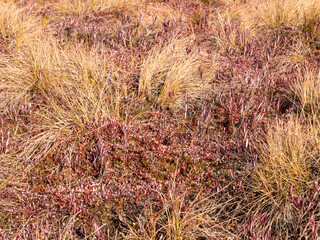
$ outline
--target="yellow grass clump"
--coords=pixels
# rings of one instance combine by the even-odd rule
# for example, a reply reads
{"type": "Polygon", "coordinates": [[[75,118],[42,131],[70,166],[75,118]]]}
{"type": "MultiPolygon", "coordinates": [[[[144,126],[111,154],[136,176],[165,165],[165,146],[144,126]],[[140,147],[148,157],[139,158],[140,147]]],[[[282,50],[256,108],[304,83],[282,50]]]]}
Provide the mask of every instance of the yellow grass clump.
{"type": "Polygon", "coordinates": [[[316,22],[320,19],[320,0],[301,0],[297,1],[293,0],[266,0],[268,1],[260,0],[252,0],[248,4],[244,5],[239,13],[244,21],[246,28],[251,29],[268,30],[266,29],[276,30],[281,28],[284,29],[289,29],[295,27],[299,29],[303,32],[309,32],[313,33],[318,30],[316,26],[316,22]]]}
{"type": "Polygon", "coordinates": [[[124,13],[133,18],[138,19],[141,24],[141,26],[148,27],[151,25],[155,25],[157,27],[162,27],[163,22],[168,21],[174,22],[184,18],[182,14],[179,10],[172,7],[159,2],[150,2],[143,0],[122,0],[118,1],[112,0],[82,0],[78,1],[72,0],[62,0],[54,4],[55,8],[57,9],[58,15],[64,16],[65,15],[78,16],[82,16],[86,15],[90,12],[94,12],[110,10],[116,13],[124,13]]]}
{"type": "Polygon", "coordinates": [[[87,123],[95,120],[99,115],[116,118],[120,118],[120,101],[126,97],[126,85],[117,78],[117,67],[113,65],[113,62],[99,56],[97,52],[92,48],[90,52],[83,46],[75,46],[71,45],[61,48],[54,40],[50,38],[44,41],[37,41],[30,43],[22,50],[14,54],[8,54],[0,56],[0,111],[13,111],[23,105],[31,105],[36,106],[37,111],[32,113],[29,117],[40,119],[35,129],[42,129],[40,133],[32,140],[32,149],[25,148],[26,151],[31,153],[33,148],[43,144],[50,147],[50,142],[56,142],[56,139],[60,133],[68,133],[70,126],[78,126],[84,129],[87,123]]]}
{"type": "Polygon", "coordinates": [[[214,214],[222,205],[213,201],[208,198],[201,198],[199,193],[194,200],[190,202],[188,206],[184,206],[187,200],[186,193],[183,194],[175,192],[175,189],[171,189],[167,195],[159,193],[159,198],[162,200],[164,205],[162,209],[158,212],[153,210],[154,206],[145,207],[143,212],[137,219],[139,220],[133,225],[128,225],[129,228],[125,237],[125,239],[132,240],[157,239],[180,240],[193,240],[201,238],[210,239],[217,239],[228,236],[231,239],[236,239],[236,236],[230,233],[219,224],[217,216],[214,214]]]}
{"type": "Polygon", "coordinates": [[[302,114],[304,114],[308,116],[318,116],[320,109],[320,73],[318,73],[310,71],[305,72],[307,73],[302,73],[300,74],[301,78],[298,82],[293,83],[293,91],[297,97],[297,107],[301,110],[302,114]]]}
{"type": "Polygon", "coordinates": [[[101,59],[94,50],[88,51],[83,47],[76,47],[71,45],[63,49],[58,46],[54,40],[45,41],[29,43],[27,47],[15,55],[5,55],[1,57],[0,86],[1,91],[0,96],[1,101],[0,108],[5,110],[9,105],[13,107],[28,102],[32,102],[36,100],[41,100],[45,105],[44,109],[49,111],[56,119],[72,119],[77,122],[83,124],[96,116],[99,111],[108,116],[113,114],[118,115],[112,105],[118,100],[118,90],[123,89],[120,83],[115,83],[116,67],[106,59],[101,59]]]}
{"type": "MultiPolygon", "coordinates": [[[[278,120],[275,126],[269,129],[266,139],[266,142],[261,144],[260,151],[261,165],[257,166],[253,171],[250,185],[254,193],[254,199],[249,199],[250,210],[249,213],[256,216],[259,214],[265,214],[269,217],[263,228],[275,231],[279,231],[279,234],[287,228],[293,228],[303,221],[303,218],[309,214],[307,207],[312,198],[315,187],[313,181],[318,177],[320,162],[319,163],[320,141],[319,135],[320,131],[319,123],[310,124],[310,122],[304,125],[296,119],[291,119],[286,122],[278,120]],[[305,205],[299,206],[298,198],[305,200],[305,205]]],[[[320,215],[318,206],[313,213],[316,215],[320,215]]]]}
{"type": "Polygon", "coordinates": [[[186,20],[185,16],[182,13],[182,12],[177,9],[176,9],[171,6],[167,6],[161,3],[155,2],[156,3],[151,3],[144,5],[146,6],[141,6],[141,12],[137,13],[136,17],[140,18],[143,26],[148,26],[152,24],[162,27],[162,24],[166,21],[171,21],[171,23],[180,20],[186,20]]]}
{"type": "MultiPolygon", "coordinates": [[[[35,39],[42,33],[42,23],[40,17],[31,14],[32,8],[25,7],[20,8],[12,2],[0,1],[1,8],[0,15],[0,39],[3,38],[3,43],[7,49],[15,48],[19,48],[25,44],[28,41],[35,39]]],[[[1,46],[1,40],[0,42],[0,48],[1,46]]]]}
{"type": "Polygon", "coordinates": [[[92,12],[103,11],[107,10],[120,11],[124,9],[128,9],[133,8],[137,5],[141,4],[145,1],[141,0],[118,0],[120,1],[114,0],[62,0],[56,3],[55,4],[55,5],[61,15],[70,15],[74,16],[85,15],[92,11],[92,12]]]}
{"type": "Polygon", "coordinates": [[[166,45],[161,47],[157,46],[144,62],[140,75],[139,86],[139,92],[140,96],[145,97],[156,105],[177,109],[181,108],[185,103],[186,94],[189,102],[195,101],[203,98],[204,94],[209,91],[214,77],[215,65],[214,60],[210,58],[204,50],[198,49],[193,44],[194,38],[190,37],[184,38],[174,38],[166,45]]]}

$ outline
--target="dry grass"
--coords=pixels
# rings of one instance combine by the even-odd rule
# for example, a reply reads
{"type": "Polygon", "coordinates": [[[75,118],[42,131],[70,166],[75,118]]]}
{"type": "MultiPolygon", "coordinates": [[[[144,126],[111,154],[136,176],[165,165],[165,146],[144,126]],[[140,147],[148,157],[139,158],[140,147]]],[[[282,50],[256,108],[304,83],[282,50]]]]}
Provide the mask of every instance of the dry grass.
{"type": "Polygon", "coordinates": [[[12,111],[23,106],[34,106],[37,110],[27,117],[31,120],[36,120],[37,124],[28,129],[38,133],[27,144],[22,154],[25,157],[33,156],[34,152],[39,148],[46,153],[57,144],[64,140],[64,136],[70,132],[75,125],[84,129],[87,123],[95,120],[100,115],[119,119],[125,116],[124,106],[119,104],[127,95],[126,85],[117,76],[117,67],[105,57],[100,57],[95,49],[86,50],[85,46],[66,46],[62,48],[58,46],[55,40],[49,38],[48,40],[31,42],[20,51],[14,54],[1,56],[0,77],[0,96],[1,102],[0,107],[2,111],[12,111]]]}
{"type": "Polygon", "coordinates": [[[5,46],[6,49],[15,48],[19,49],[28,41],[35,40],[43,31],[42,26],[42,22],[40,18],[32,14],[32,8],[28,7],[20,8],[12,2],[1,1],[0,24],[0,38],[3,42],[3,44],[0,40],[0,49],[2,44],[5,46]]]}
{"type": "Polygon", "coordinates": [[[1,73],[1,109],[13,108],[26,103],[41,104],[42,110],[46,117],[57,123],[66,123],[71,121],[82,126],[87,122],[95,118],[98,113],[108,116],[119,117],[119,99],[125,96],[125,86],[116,80],[117,68],[106,59],[101,59],[93,49],[89,52],[84,47],[78,46],[68,46],[63,49],[58,46],[54,40],[49,39],[48,41],[34,42],[30,42],[27,47],[14,55],[9,55],[2,56],[1,73]]]}
{"type": "Polygon", "coordinates": [[[245,26],[247,29],[270,30],[290,29],[294,27],[302,33],[308,32],[312,34],[317,32],[317,22],[319,18],[320,5],[318,0],[313,0],[309,1],[303,0],[296,1],[290,0],[283,0],[279,1],[275,0],[262,1],[258,0],[250,1],[249,6],[245,4],[240,14],[244,21],[245,26]]]}
{"type": "Polygon", "coordinates": [[[293,83],[293,92],[294,90],[296,97],[297,95],[297,106],[302,113],[303,114],[310,117],[311,116],[318,116],[320,109],[320,74],[315,72],[309,71],[308,71],[304,73],[301,73],[302,79],[300,79],[296,82],[293,83]]]}
{"type": "Polygon", "coordinates": [[[64,15],[79,16],[83,16],[87,14],[92,11],[93,12],[104,11],[108,10],[117,11],[122,11],[125,9],[129,9],[134,8],[139,5],[143,4],[143,1],[139,0],[122,0],[118,1],[112,0],[61,0],[56,3],[54,3],[54,6],[58,9],[59,13],[60,14],[64,15]]]}
{"type": "Polygon", "coordinates": [[[79,1],[71,0],[61,0],[55,3],[52,3],[52,7],[56,9],[56,15],[51,17],[54,19],[63,19],[67,16],[76,17],[83,17],[91,13],[105,12],[109,11],[113,13],[113,17],[116,21],[120,15],[124,15],[130,18],[139,21],[139,28],[143,27],[147,28],[150,33],[153,31],[161,29],[163,22],[170,22],[172,23],[180,21],[187,21],[187,19],[181,11],[175,7],[170,5],[166,5],[163,3],[155,1],[155,2],[143,0],[123,0],[119,1],[111,0],[83,0],[79,1]]]}
{"type": "Polygon", "coordinates": [[[194,44],[195,38],[174,38],[165,47],[156,47],[146,60],[145,60],[141,71],[139,83],[139,95],[146,98],[149,101],[156,106],[167,107],[174,109],[182,109],[189,101],[191,104],[202,99],[203,99],[205,93],[209,91],[214,78],[215,64],[214,60],[205,51],[198,49],[194,44]]]}
{"type": "Polygon", "coordinates": [[[146,4],[143,8],[141,5],[141,9],[142,13],[137,14],[136,18],[142,15],[142,17],[141,21],[142,25],[147,26],[153,24],[157,25],[159,28],[164,22],[169,21],[175,23],[180,20],[185,21],[186,21],[186,17],[184,16],[182,12],[175,8],[170,6],[165,7],[163,3],[162,3],[154,2],[156,3],[152,3],[146,4]]]}
{"type": "Polygon", "coordinates": [[[241,22],[239,17],[238,8],[228,11],[223,11],[220,13],[212,15],[210,19],[210,25],[214,29],[210,33],[213,40],[215,44],[221,52],[226,52],[231,50],[229,49],[238,47],[243,48],[247,45],[249,41],[252,36],[251,32],[243,26],[240,27],[241,22]]]}
{"type": "Polygon", "coordinates": [[[182,240],[183,239],[189,240],[202,238],[207,239],[219,239],[221,238],[236,239],[236,236],[225,230],[219,222],[218,217],[215,213],[218,212],[217,209],[221,208],[223,204],[214,203],[213,198],[200,198],[201,192],[197,194],[192,202],[186,197],[187,193],[178,194],[173,187],[166,195],[159,193],[159,198],[162,202],[163,206],[159,211],[155,211],[152,204],[148,207],[145,208],[143,214],[137,217],[137,221],[134,222],[134,225],[129,225],[129,229],[125,239],[139,240],[148,239],[150,240],[155,239],[182,240]]]}
{"type": "Polygon", "coordinates": [[[215,43],[219,46],[222,51],[226,51],[236,47],[244,48],[252,40],[261,38],[261,34],[267,35],[272,39],[278,39],[270,48],[274,51],[281,51],[285,49],[290,49],[291,53],[280,57],[287,59],[283,61],[293,60],[296,62],[303,62],[311,54],[310,45],[315,52],[314,46],[318,46],[319,37],[319,24],[320,2],[316,0],[309,1],[305,0],[296,1],[290,0],[280,0],[282,1],[272,0],[263,1],[257,0],[251,0],[246,3],[228,4],[229,7],[217,13],[211,13],[209,22],[213,29],[211,33],[215,43]],[[295,43],[293,46],[288,43],[295,43]]]}
{"type": "Polygon", "coordinates": [[[259,214],[266,217],[264,222],[256,221],[254,224],[260,225],[263,231],[277,232],[277,236],[285,236],[287,231],[297,231],[301,237],[310,234],[308,226],[311,215],[319,216],[319,212],[318,205],[314,205],[314,200],[316,202],[318,189],[316,181],[319,171],[319,133],[320,129],[318,123],[302,125],[298,119],[292,119],[287,122],[279,121],[268,132],[266,143],[262,143],[261,147],[260,156],[262,161],[260,166],[256,167],[252,174],[251,185],[255,197],[249,200],[250,209],[248,214],[254,216],[255,220],[259,214]],[[307,222],[305,226],[301,223],[307,222]]]}

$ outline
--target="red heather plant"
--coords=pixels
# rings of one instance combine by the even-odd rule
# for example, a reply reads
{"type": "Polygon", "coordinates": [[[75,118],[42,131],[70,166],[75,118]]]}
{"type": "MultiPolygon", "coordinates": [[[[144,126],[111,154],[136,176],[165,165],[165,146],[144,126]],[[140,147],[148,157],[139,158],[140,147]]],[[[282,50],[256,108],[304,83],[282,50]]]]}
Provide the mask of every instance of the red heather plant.
{"type": "MultiPolygon", "coordinates": [[[[59,143],[46,155],[40,158],[36,166],[37,172],[31,170],[24,172],[24,178],[19,181],[28,184],[31,188],[21,189],[19,201],[13,189],[18,186],[14,184],[6,186],[2,196],[7,202],[15,200],[19,210],[11,212],[12,216],[29,216],[30,224],[26,224],[23,232],[30,234],[33,230],[32,224],[37,221],[37,215],[46,213],[48,220],[54,222],[54,230],[72,223],[75,230],[79,236],[86,236],[93,231],[94,226],[103,226],[101,230],[104,234],[114,234],[121,222],[132,221],[142,210],[147,202],[152,203],[157,210],[161,209],[163,203],[159,199],[158,192],[167,193],[169,184],[177,172],[176,181],[180,183],[178,190],[186,187],[190,189],[185,197],[186,204],[194,198],[193,192],[201,185],[205,186],[205,192],[209,193],[217,190],[217,185],[212,184],[215,173],[214,166],[221,163],[214,162],[215,157],[222,149],[216,144],[204,139],[194,142],[194,133],[186,131],[175,131],[179,127],[176,122],[160,114],[153,114],[150,118],[154,121],[136,126],[126,126],[113,120],[101,119],[87,125],[85,134],[80,127],[74,127],[70,135],[62,137],[69,140],[59,143]],[[207,162],[211,167],[203,173],[202,162],[207,162]],[[59,219],[69,215],[61,223],[59,219]],[[206,147],[201,141],[207,141],[206,147]],[[24,205],[25,200],[28,204],[24,205]]],[[[21,223],[17,222],[17,227],[23,225],[25,220],[21,217],[21,223]]]]}

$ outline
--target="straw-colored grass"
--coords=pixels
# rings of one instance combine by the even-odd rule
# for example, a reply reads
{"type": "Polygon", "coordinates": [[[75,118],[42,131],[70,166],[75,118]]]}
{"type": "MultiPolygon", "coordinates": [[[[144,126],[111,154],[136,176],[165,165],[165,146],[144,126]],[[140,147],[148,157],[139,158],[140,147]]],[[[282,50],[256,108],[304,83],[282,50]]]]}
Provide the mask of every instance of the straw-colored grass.
{"type": "Polygon", "coordinates": [[[201,197],[201,192],[196,196],[194,200],[185,205],[188,201],[186,197],[186,193],[182,194],[177,193],[175,189],[171,189],[167,195],[160,193],[159,197],[163,202],[163,208],[157,212],[153,210],[154,206],[151,205],[146,207],[141,215],[137,219],[133,225],[128,225],[129,229],[125,236],[125,239],[136,240],[142,240],[147,239],[151,240],[156,239],[181,240],[195,240],[200,238],[211,239],[218,239],[226,237],[229,239],[236,239],[236,236],[225,230],[221,224],[219,224],[218,217],[214,213],[223,205],[214,202],[212,199],[201,197]]]}
{"type": "Polygon", "coordinates": [[[299,79],[299,81],[292,83],[293,93],[294,91],[297,98],[297,106],[301,112],[307,116],[317,116],[319,115],[320,107],[320,73],[309,71],[308,71],[304,73],[301,73],[301,79],[299,79]]]}
{"type": "Polygon", "coordinates": [[[139,83],[139,95],[152,102],[155,106],[168,107],[174,109],[182,108],[186,102],[186,97],[190,103],[196,100],[203,99],[204,94],[210,90],[211,84],[214,78],[215,64],[214,59],[211,59],[206,52],[202,51],[194,46],[194,38],[190,37],[185,38],[174,38],[165,46],[161,47],[157,46],[144,62],[141,72],[139,83]]]}
{"type": "Polygon", "coordinates": [[[100,57],[94,49],[88,52],[84,46],[76,46],[70,45],[63,48],[59,47],[54,39],[47,39],[49,40],[31,42],[22,50],[14,54],[0,56],[0,107],[1,111],[13,111],[24,105],[30,105],[35,106],[35,111],[28,117],[31,119],[38,119],[36,125],[31,128],[35,131],[42,129],[39,134],[29,142],[31,147],[26,147],[23,152],[27,156],[32,153],[41,145],[46,149],[53,143],[57,143],[57,138],[63,134],[67,134],[73,126],[78,126],[84,129],[87,123],[93,121],[99,116],[119,118],[126,113],[120,107],[120,103],[127,95],[125,83],[118,79],[117,74],[117,68],[112,62],[105,58],[100,57]]]}
{"type": "Polygon", "coordinates": [[[55,6],[58,10],[59,14],[65,15],[78,16],[85,15],[89,13],[89,12],[106,11],[104,10],[120,11],[126,9],[134,8],[137,4],[142,4],[143,0],[122,0],[118,1],[114,0],[61,0],[56,3],[54,3],[55,6]]]}
{"type": "MultiPolygon", "coordinates": [[[[32,14],[32,8],[28,7],[20,8],[12,2],[0,1],[1,8],[0,15],[0,39],[3,38],[3,43],[7,49],[15,48],[19,48],[24,45],[28,41],[33,40],[41,34],[43,30],[42,22],[40,18],[32,14]]],[[[1,48],[1,41],[0,46],[1,48]]]]}
{"type": "Polygon", "coordinates": [[[63,49],[58,46],[54,40],[50,40],[44,41],[30,42],[27,47],[16,54],[12,55],[3,55],[1,58],[1,82],[0,89],[1,109],[18,106],[25,103],[35,103],[35,101],[41,101],[43,107],[42,111],[47,113],[47,117],[57,122],[63,122],[72,121],[80,125],[93,119],[100,113],[107,116],[120,116],[117,108],[119,99],[121,98],[120,93],[125,87],[119,81],[115,82],[117,69],[108,59],[101,59],[93,49],[89,52],[84,47],[78,46],[68,46],[63,49]]]}
{"type": "Polygon", "coordinates": [[[301,0],[297,1],[291,0],[269,0],[265,1],[261,0],[251,0],[248,4],[244,5],[240,12],[239,12],[247,29],[269,30],[277,30],[281,29],[285,30],[294,28],[302,33],[308,32],[314,34],[318,32],[317,21],[319,21],[320,5],[320,0],[301,0]]]}
{"type": "MultiPolygon", "coordinates": [[[[254,193],[254,198],[249,200],[250,209],[248,213],[256,217],[260,214],[267,216],[266,223],[262,226],[264,230],[270,230],[279,237],[287,231],[295,231],[302,225],[300,225],[310,213],[308,208],[309,202],[318,201],[312,198],[312,194],[318,195],[314,192],[316,187],[313,182],[318,177],[320,164],[319,159],[319,146],[320,140],[319,136],[320,128],[318,123],[314,124],[309,123],[305,125],[301,124],[298,119],[292,119],[287,122],[279,121],[268,131],[266,142],[261,144],[260,151],[261,164],[254,169],[251,179],[251,187],[254,193]],[[298,198],[304,201],[304,205],[299,206],[298,198]]],[[[319,216],[320,210],[317,206],[313,211],[314,215],[319,216]]]]}

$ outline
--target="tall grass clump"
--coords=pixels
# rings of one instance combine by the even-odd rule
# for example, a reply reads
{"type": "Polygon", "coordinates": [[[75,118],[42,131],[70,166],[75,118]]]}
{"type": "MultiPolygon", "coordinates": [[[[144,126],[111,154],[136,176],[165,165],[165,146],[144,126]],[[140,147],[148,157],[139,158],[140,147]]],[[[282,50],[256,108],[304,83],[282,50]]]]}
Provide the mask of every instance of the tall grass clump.
{"type": "Polygon", "coordinates": [[[149,31],[154,31],[154,28],[161,29],[163,22],[176,22],[180,20],[186,20],[181,11],[177,8],[171,5],[165,4],[161,2],[150,2],[143,0],[123,0],[119,1],[111,0],[83,0],[79,1],[71,0],[63,0],[52,4],[56,11],[58,19],[62,19],[66,16],[77,17],[75,16],[81,17],[88,16],[89,13],[107,12],[111,13],[112,17],[111,19],[116,20],[121,16],[125,16],[129,18],[128,19],[139,22],[139,25],[136,30],[138,30],[142,27],[147,27],[149,31]]]}
{"type": "Polygon", "coordinates": [[[143,26],[149,26],[153,24],[159,27],[165,22],[169,21],[174,24],[178,22],[179,20],[186,21],[186,18],[182,12],[170,5],[168,6],[160,2],[156,2],[152,3],[152,2],[145,5],[146,6],[141,6],[141,12],[135,14],[136,18],[141,18],[141,22],[143,26]],[[142,18],[140,17],[143,16],[142,18]]]}
{"type": "Polygon", "coordinates": [[[261,144],[260,153],[261,163],[253,171],[250,186],[253,193],[251,198],[249,198],[249,209],[248,214],[251,218],[249,223],[264,232],[268,232],[273,235],[279,237],[290,236],[314,236],[318,231],[311,227],[317,223],[310,220],[313,219],[318,219],[320,215],[320,211],[318,203],[318,179],[320,167],[319,156],[320,151],[319,146],[320,141],[319,134],[320,128],[319,123],[302,125],[297,119],[290,119],[288,122],[278,121],[275,126],[270,128],[266,137],[266,142],[261,144]],[[261,222],[261,216],[265,218],[261,222]],[[260,217],[260,221],[256,221],[260,217]]]}
{"type": "Polygon", "coordinates": [[[36,16],[31,14],[31,8],[20,8],[12,2],[0,1],[1,8],[0,15],[0,39],[3,38],[3,43],[7,49],[14,48],[19,48],[25,44],[26,42],[36,38],[42,31],[41,26],[41,22],[40,18],[36,16]]]}
{"type": "Polygon", "coordinates": [[[221,204],[217,203],[212,199],[206,198],[199,192],[192,201],[186,196],[188,192],[182,193],[178,193],[175,189],[171,189],[166,195],[159,192],[159,199],[161,199],[163,206],[160,210],[155,210],[155,206],[151,204],[145,208],[141,214],[137,218],[134,225],[130,225],[124,239],[136,240],[153,239],[181,240],[183,239],[189,240],[196,239],[217,239],[225,237],[229,237],[231,239],[235,239],[236,236],[225,230],[219,222],[218,217],[215,213],[218,213],[217,209],[222,208],[221,204]]]}
{"type": "Polygon", "coordinates": [[[76,47],[71,45],[63,49],[58,46],[54,40],[28,43],[28,46],[15,55],[6,55],[2,56],[1,72],[1,109],[37,100],[41,100],[45,110],[50,111],[52,117],[57,118],[71,119],[81,124],[91,120],[100,112],[106,115],[118,116],[120,114],[116,110],[120,92],[124,89],[124,86],[115,81],[117,69],[113,64],[106,59],[101,59],[93,49],[89,52],[83,47],[76,47]],[[63,118],[62,113],[66,114],[63,118]]]}
{"type": "Polygon", "coordinates": [[[304,115],[308,117],[317,116],[319,115],[320,107],[320,73],[318,72],[307,71],[304,73],[302,73],[298,76],[301,76],[298,80],[292,84],[292,89],[295,94],[296,98],[296,102],[298,110],[304,115]]]}
{"type": "Polygon", "coordinates": [[[118,1],[112,0],[63,0],[56,3],[55,4],[56,8],[57,8],[59,13],[63,15],[80,16],[86,15],[90,12],[104,11],[106,10],[121,11],[125,9],[129,9],[134,7],[134,6],[143,2],[144,1],[138,0],[122,0],[118,1]]]}
{"type": "Polygon", "coordinates": [[[237,9],[235,10],[228,10],[211,15],[209,22],[212,27],[212,31],[209,32],[210,36],[212,39],[214,44],[222,53],[226,53],[232,49],[244,49],[248,43],[252,36],[251,32],[244,26],[241,25],[241,18],[239,17],[239,13],[237,9]]]}
{"type": "Polygon", "coordinates": [[[0,107],[1,111],[13,110],[23,105],[32,104],[37,110],[28,118],[35,119],[37,123],[34,128],[46,130],[41,132],[41,138],[38,134],[38,140],[33,139],[33,143],[40,142],[54,141],[56,134],[60,132],[66,133],[73,126],[77,126],[85,129],[86,124],[93,121],[99,116],[113,117],[119,119],[121,114],[126,114],[120,108],[120,101],[126,97],[126,86],[117,76],[117,67],[110,61],[106,58],[100,57],[94,49],[88,52],[84,46],[74,46],[71,44],[62,49],[52,38],[45,41],[30,42],[24,49],[14,54],[1,56],[0,73],[0,107]]]}
{"type": "Polygon", "coordinates": [[[157,46],[147,58],[144,62],[141,70],[139,82],[139,92],[140,96],[144,97],[155,106],[166,107],[173,109],[181,109],[184,105],[187,97],[189,103],[194,103],[203,98],[204,94],[211,90],[211,84],[214,78],[215,64],[214,59],[204,51],[197,48],[194,44],[194,39],[189,37],[185,38],[175,38],[169,41],[167,45],[161,47],[157,46]]]}
{"type": "Polygon", "coordinates": [[[247,28],[255,30],[264,31],[272,30],[275,31],[294,31],[299,34],[304,34],[308,33],[315,38],[317,33],[319,33],[320,7],[320,0],[310,0],[312,1],[302,0],[297,1],[289,0],[283,0],[279,1],[275,0],[269,0],[265,1],[259,0],[253,0],[241,10],[240,14],[247,28]]]}

